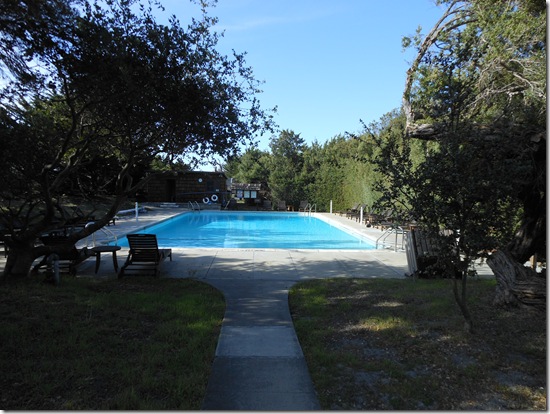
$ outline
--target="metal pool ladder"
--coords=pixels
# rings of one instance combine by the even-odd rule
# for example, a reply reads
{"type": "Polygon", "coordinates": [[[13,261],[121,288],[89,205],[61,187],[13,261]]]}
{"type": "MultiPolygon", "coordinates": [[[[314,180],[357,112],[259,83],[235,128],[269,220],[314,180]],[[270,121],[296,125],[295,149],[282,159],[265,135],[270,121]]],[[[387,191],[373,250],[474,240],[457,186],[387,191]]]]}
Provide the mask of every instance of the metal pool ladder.
{"type": "MultiPolygon", "coordinates": [[[[95,232],[90,235],[86,237],[86,246],[88,246],[90,237],[91,237],[92,241],[92,247],[96,246],[96,236],[97,231],[100,231],[107,237],[107,243],[114,242],[115,245],[117,245],[117,236],[112,231],[107,228],[103,227],[101,227],[95,232]]],[[[88,222],[85,227],[87,227],[95,222],[88,222]]]]}
{"type": "Polygon", "coordinates": [[[401,241],[401,245],[400,249],[404,251],[405,235],[406,231],[402,227],[398,226],[392,226],[384,231],[384,233],[377,239],[376,244],[376,250],[380,244],[381,247],[390,246],[394,245],[394,251],[397,251],[398,244],[398,236],[402,234],[401,241]],[[386,239],[393,234],[395,235],[395,241],[386,239]]]}
{"type": "Polygon", "coordinates": [[[189,201],[188,204],[188,209],[194,211],[198,210],[200,213],[201,209],[199,203],[196,201],[189,201]]]}
{"type": "Polygon", "coordinates": [[[316,212],[316,204],[314,204],[308,203],[305,208],[304,211],[308,213],[308,215],[311,215],[312,212],[316,212]]]}

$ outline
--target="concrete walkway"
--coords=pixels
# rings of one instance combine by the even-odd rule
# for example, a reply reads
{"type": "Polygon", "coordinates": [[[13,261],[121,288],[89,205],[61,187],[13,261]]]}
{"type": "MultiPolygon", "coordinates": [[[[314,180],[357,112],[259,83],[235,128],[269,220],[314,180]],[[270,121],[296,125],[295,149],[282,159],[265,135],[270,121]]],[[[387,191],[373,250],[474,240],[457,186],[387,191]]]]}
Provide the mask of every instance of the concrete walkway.
{"type": "MultiPolygon", "coordinates": [[[[388,249],[367,251],[246,249],[173,249],[173,261],[164,261],[161,267],[162,277],[193,278],[210,284],[223,292],[226,302],[226,310],[203,406],[204,410],[316,410],[320,407],[301,348],[294,329],[288,305],[288,292],[291,286],[301,280],[324,278],[404,278],[408,270],[405,253],[388,249]]],[[[118,220],[116,226],[107,227],[119,238],[182,212],[182,210],[160,208],[139,216],[138,220],[132,217],[118,220]]],[[[94,260],[88,260],[80,266],[78,272],[79,276],[116,277],[110,254],[103,254],[98,275],[94,274],[94,260]]],[[[374,240],[383,233],[379,230],[369,229],[352,220],[326,213],[319,213],[325,218],[374,240]]],[[[119,266],[123,263],[128,252],[124,247],[118,254],[119,266]]],[[[96,243],[105,242],[105,236],[98,233],[96,243]]]]}
{"type": "Polygon", "coordinates": [[[320,407],[301,348],[295,333],[288,307],[287,296],[290,282],[283,280],[227,280],[219,279],[208,281],[224,293],[227,306],[205,399],[202,408],[206,410],[318,410],[320,407]]]}
{"type": "Polygon", "coordinates": [[[339,277],[403,277],[398,270],[390,268],[364,252],[322,252],[274,250],[256,250],[232,251],[219,250],[211,252],[187,252],[177,259],[194,278],[207,282],[223,292],[226,300],[226,310],[203,409],[218,410],[315,410],[320,408],[304,357],[293,326],[288,304],[288,290],[294,283],[305,279],[339,277]]]}

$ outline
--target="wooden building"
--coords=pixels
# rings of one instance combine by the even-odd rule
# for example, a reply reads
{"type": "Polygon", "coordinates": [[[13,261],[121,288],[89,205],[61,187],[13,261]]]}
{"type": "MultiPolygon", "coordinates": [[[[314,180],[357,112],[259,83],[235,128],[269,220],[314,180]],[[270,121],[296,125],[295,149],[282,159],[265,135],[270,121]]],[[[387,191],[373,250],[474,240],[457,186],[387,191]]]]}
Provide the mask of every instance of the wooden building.
{"type": "Polygon", "coordinates": [[[227,186],[227,176],[222,172],[214,172],[190,171],[188,172],[168,172],[158,173],[152,176],[145,189],[146,194],[144,195],[145,201],[156,202],[170,202],[183,203],[191,201],[195,201],[201,203],[223,203],[227,201],[230,195],[227,186]]]}

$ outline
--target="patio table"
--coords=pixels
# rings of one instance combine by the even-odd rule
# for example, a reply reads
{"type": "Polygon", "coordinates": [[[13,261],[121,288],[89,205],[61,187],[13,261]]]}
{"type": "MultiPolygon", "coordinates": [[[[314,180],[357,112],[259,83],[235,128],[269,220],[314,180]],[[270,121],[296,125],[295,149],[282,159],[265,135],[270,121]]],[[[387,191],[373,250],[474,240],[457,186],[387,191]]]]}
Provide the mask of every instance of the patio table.
{"type": "Polygon", "coordinates": [[[117,251],[121,250],[121,247],[117,245],[113,246],[107,245],[101,246],[96,246],[91,249],[94,253],[96,257],[96,262],[95,273],[97,274],[100,266],[101,260],[101,253],[112,253],[113,264],[114,266],[115,272],[118,272],[118,263],[116,253],[117,251]]]}

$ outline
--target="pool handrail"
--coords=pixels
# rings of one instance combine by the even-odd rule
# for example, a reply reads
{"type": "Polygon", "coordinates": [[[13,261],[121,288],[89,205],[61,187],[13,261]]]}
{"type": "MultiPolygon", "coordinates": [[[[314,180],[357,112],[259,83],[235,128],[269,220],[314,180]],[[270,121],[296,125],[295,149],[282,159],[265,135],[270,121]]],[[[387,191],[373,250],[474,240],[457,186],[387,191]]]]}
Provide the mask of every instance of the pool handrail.
{"type": "Polygon", "coordinates": [[[196,201],[189,201],[188,204],[188,209],[195,211],[195,204],[196,206],[196,210],[200,212],[201,210],[199,203],[196,201]]]}
{"type": "Polygon", "coordinates": [[[380,247],[393,246],[395,251],[397,251],[399,243],[398,242],[398,235],[402,235],[401,244],[400,250],[405,250],[405,234],[408,232],[400,226],[394,225],[385,230],[383,234],[376,239],[376,250],[380,245],[380,247]],[[391,234],[395,234],[395,242],[389,241],[391,242],[385,241],[391,234]]]}
{"type": "Polygon", "coordinates": [[[312,212],[316,212],[316,204],[314,204],[308,203],[305,208],[304,211],[308,213],[308,215],[311,215],[312,212]]]}
{"type": "MultiPolygon", "coordinates": [[[[114,242],[114,245],[117,245],[117,236],[110,230],[104,227],[101,227],[95,232],[91,234],[92,240],[92,247],[96,246],[95,234],[97,231],[101,231],[107,236],[112,238],[114,242]]],[[[88,240],[89,242],[89,235],[86,239],[86,246],[88,246],[89,245],[88,240]]],[[[95,223],[93,222],[89,222],[84,226],[87,227],[90,225],[95,223]]]]}

